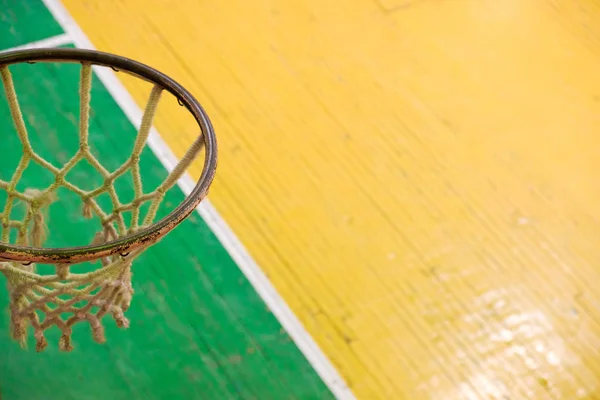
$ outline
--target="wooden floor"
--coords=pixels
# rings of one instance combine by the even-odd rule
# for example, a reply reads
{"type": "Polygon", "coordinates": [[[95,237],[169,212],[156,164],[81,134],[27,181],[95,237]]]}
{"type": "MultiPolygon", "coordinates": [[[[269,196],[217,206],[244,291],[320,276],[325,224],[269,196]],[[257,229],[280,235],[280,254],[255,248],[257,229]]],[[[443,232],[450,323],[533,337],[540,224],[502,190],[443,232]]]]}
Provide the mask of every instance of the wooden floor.
{"type": "MultiPolygon", "coordinates": [[[[275,295],[263,296],[269,285],[256,266],[250,266],[242,250],[207,201],[157,245],[150,248],[135,260],[134,302],[126,314],[131,322],[128,330],[118,329],[113,318],[104,318],[108,342],[102,346],[94,342],[89,323],[74,324],[72,337],[75,350],[68,354],[57,350],[62,331],[55,327],[44,332],[50,346],[39,354],[31,331],[26,349],[11,339],[9,293],[4,289],[5,263],[0,263],[0,397],[6,400],[129,400],[133,399],[156,400],[238,400],[347,399],[353,396],[339,376],[289,312],[282,312],[282,301],[275,295]]],[[[80,87],[81,66],[74,63],[21,63],[4,69],[5,51],[24,47],[89,47],[87,40],[59,2],[26,0],[6,2],[0,11],[0,42],[0,62],[3,78],[0,84],[0,183],[17,180],[16,189],[26,192],[30,189],[45,190],[56,181],[55,176],[36,162],[30,162],[16,178],[17,165],[23,166],[22,150],[24,137],[38,156],[55,166],[65,165],[79,149],[80,87]],[[27,133],[17,133],[7,98],[12,89],[11,80],[14,84],[27,133]]],[[[88,143],[91,152],[106,170],[115,171],[130,157],[137,134],[135,104],[120,84],[111,68],[97,68],[92,78],[88,143]]],[[[97,234],[100,220],[83,218],[81,198],[60,187],[54,202],[42,212],[49,235],[43,245],[56,248],[89,244],[97,234]]],[[[170,150],[152,135],[147,149],[141,152],[139,160],[143,188],[147,193],[164,181],[169,163],[164,157],[170,150]]],[[[108,183],[88,161],[80,160],[65,176],[67,181],[83,190],[92,190],[108,183]]],[[[5,189],[0,188],[0,214],[9,213],[11,220],[22,220],[27,209],[21,201],[10,203],[5,189]]],[[[128,203],[135,196],[130,174],[111,181],[120,203],[128,203]]],[[[183,200],[182,188],[177,186],[166,192],[158,212],[160,219],[183,200]]],[[[15,240],[17,236],[13,225],[0,223],[0,240],[15,240]]],[[[99,206],[108,212],[113,209],[115,197],[96,196],[99,206]]],[[[35,269],[42,274],[51,274],[55,269],[38,264],[35,269]]],[[[44,310],[38,310],[39,319],[47,321],[44,310]]],[[[167,100],[176,101],[165,93],[159,107],[167,100]]],[[[48,300],[48,308],[56,309],[56,301],[48,300]]],[[[189,115],[183,107],[178,107],[179,115],[189,115]]],[[[153,85],[145,83],[148,94],[153,85]]]]}
{"type": "MultiPolygon", "coordinates": [[[[211,200],[360,399],[599,399],[600,391],[600,275],[600,2],[591,0],[314,0],[264,1],[64,0],[65,6],[98,48],[139,59],[167,72],[195,92],[213,118],[220,139],[221,153],[218,179],[211,194],[211,200]]],[[[173,150],[180,155],[191,134],[166,108],[157,126],[173,150]]],[[[141,105],[146,93],[130,81],[124,83],[141,105]]]]}

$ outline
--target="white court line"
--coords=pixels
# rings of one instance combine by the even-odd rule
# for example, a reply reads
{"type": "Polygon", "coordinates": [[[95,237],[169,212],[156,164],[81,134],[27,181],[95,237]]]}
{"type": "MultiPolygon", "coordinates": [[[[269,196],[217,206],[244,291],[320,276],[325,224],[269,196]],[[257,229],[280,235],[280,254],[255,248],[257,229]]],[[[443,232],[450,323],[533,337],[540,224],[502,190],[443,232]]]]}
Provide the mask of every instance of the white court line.
{"type": "MultiPolygon", "coordinates": [[[[291,337],[317,373],[333,394],[337,400],[356,400],[355,396],[350,389],[301,323],[233,232],[206,198],[197,209],[199,213],[252,285],[291,337]]],[[[115,100],[135,127],[140,128],[142,112],[129,93],[111,70],[106,68],[96,68],[95,72],[115,100]]],[[[60,0],[42,0],[76,46],[80,48],[94,49],[93,45],[62,4],[60,0]]],[[[178,160],[153,127],[148,140],[148,144],[165,168],[171,172],[178,160]]],[[[195,184],[194,180],[187,174],[177,182],[181,189],[186,195],[190,193],[195,184]]]]}
{"type": "Polygon", "coordinates": [[[27,44],[6,49],[1,50],[0,53],[10,51],[17,50],[21,50],[34,48],[57,47],[72,43],[71,36],[65,33],[50,37],[42,40],[31,42],[27,44]]]}

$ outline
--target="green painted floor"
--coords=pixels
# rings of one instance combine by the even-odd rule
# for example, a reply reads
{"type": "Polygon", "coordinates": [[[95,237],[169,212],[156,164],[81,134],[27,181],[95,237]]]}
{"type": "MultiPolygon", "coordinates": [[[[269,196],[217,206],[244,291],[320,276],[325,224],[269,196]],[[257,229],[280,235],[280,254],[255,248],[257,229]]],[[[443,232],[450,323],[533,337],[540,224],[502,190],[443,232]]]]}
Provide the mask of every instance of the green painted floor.
{"type": "MultiPolygon", "coordinates": [[[[56,347],[58,332],[49,335],[50,346],[45,353],[37,354],[32,345],[25,351],[9,339],[6,291],[0,286],[0,394],[2,400],[105,399],[327,399],[332,397],[325,386],[200,217],[196,214],[140,258],[134,268],[134,288],[136,292],[128,315],[132,326],[127,330],[119,330],[108,318],[107,345],[93,343],[87,324],[79,325],[74,332],[75,352],[61,354],[56,347]]],[[[34,149],[56,165],[64,163],[77,149],[78,89],[79,65],[36,64],[15,66],[11,69],[34,149]]],[[[126,158],[135,134],[135,130],[97,78],[93,83],[90,142],[108,168],[113,168],[126,158]]],[[[39,0],[0,0],[0,50],[61,34],[61,29],[39,0]]],[[[63,192],[60,203],[52,207],[49,216],[52,234],[48,245],[85,244],[95,232],[81,216],[78,201],[63,192]]],[[[19,152],[3,150],[20,148],[3,92],[0,96],[0,179],[8,180],[19,158],[19,152]]],[[[145,187],[155,187],[167,173],[151,152],[147,150],[141,160],[145,187]]],[[[39,168],[32,167],[26,171],[21,188],[46,186],[51,177],[39,168]]],[[[71,176],[71,180],[84,186],[99,183],[90,167],[82,166],[71,176]]],[[[166,196],[164,214],[182,199],[182,193],[176,189],[166,196]]],[[[116,187],[127,198],[132,192],[129,182],[123,179],[116,187]]],[[[0,205],[6,197],[0,193],[0,205]]]]}

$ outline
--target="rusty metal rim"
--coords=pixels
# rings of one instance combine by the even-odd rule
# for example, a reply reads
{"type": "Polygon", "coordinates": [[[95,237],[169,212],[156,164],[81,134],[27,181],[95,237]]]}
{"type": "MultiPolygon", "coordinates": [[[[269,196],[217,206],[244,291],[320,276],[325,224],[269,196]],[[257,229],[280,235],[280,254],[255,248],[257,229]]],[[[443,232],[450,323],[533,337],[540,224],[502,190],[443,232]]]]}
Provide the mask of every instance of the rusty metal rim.
{"type": "Polygon", "coordinates": [[[168,76],[142,63],[120,56],[94,50],[63,48],[13,50],[12,52],[0,53],[0,65],[7,65],[19,63],[52,62],[69,62],[78,63],[87,62],[125,72],[159,85],[172,94],[191,112],[200,127],[205,149],[205,159],[201,175],[192,191],[174,210],[161,220],[140,231],[103,244],[60,248],[37,248],[0,243],[0,259],[4,259],[23,262],[50,263],[79,263],[119,253],[125,256],[137,248],[155,243],[163,237],[190,215],[207,194],[215,174],[217,163],[217,146],[215,133],[209,118],[203,108],[190,92],[168,76]]]}

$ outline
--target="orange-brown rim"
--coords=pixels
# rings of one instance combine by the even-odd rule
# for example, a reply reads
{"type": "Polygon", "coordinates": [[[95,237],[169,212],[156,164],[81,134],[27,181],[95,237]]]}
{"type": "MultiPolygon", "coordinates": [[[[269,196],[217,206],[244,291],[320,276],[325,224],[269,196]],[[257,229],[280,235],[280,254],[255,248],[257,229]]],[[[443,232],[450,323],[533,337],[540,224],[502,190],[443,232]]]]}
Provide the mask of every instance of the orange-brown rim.
{"type": "Polygon", "coordinates": [[[205,159],[201,175],[191,193],[170,213],[164,218],[144,229],[129,235],[102,244],[76,247],[54,248],[37,248],[0,243],[0,258],[27,263],[77,263],[97,259],[118,253],[124,255],[128,254],[137,248],[155,243],[186,219],[206,196],[215,174],[217,162],[217,145],[214,130],[208,116],[203,108],[190,92],[166,75],[142,63],[120,56],[94,50],[58,48],[9,51],[11,52],[0,53],[0,66],[21,63],[50,62],[68,62],[79,63],[86,62],[125,72],[159,85],[176,97],[178,101],[190,111],[199,125],[205,149],[205,159]]]}

